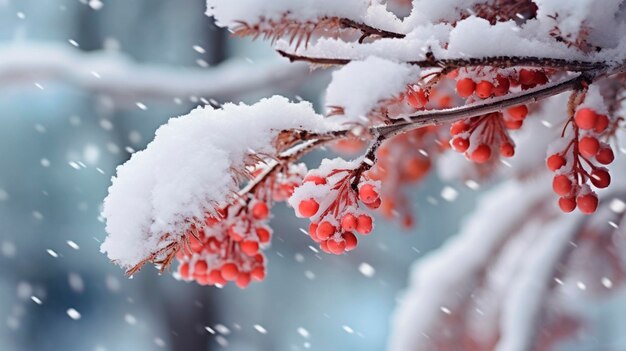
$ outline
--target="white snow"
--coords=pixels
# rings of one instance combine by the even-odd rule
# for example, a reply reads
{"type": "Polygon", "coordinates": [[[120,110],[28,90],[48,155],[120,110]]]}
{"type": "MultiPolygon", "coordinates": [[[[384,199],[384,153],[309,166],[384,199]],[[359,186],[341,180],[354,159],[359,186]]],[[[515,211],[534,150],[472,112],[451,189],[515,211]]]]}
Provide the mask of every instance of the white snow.
{"type": "Polygon", "coordinates": [[[81,314],[75,309],[73,308],[69,308],[66,312],[69,317],[74,320],[78,320],[81,318],[81,314]]]}
{"type": "Polygon", "coordinates": [[[106,219],[108,236],[101,248],[110,258],[127,269],[174,240],[178,239],[187,225],[185,221],[204,217],[204,213],[226,205],[232,194],[239,190],[230,169],[241,169],[247,155],[251,152],[266,154],[276,154],[272,142],[277,133],[283,130],[298,129],[321,132],[334,126],[315,113],[310,103],[291,103],[286,98],[275,96],[250,106],[243,104],[225,104],[222,109],[199,107],[186,116],[171,119],[168,123],[157,130],[155,138],[145,150],[133,154],[130,160],[118,168],[104,205],[103,215],[106,219]],[[173,236],[167,241],[160,240],[166,232],[173,236]]]}
{"type": "Polygon", "coordinates": [[[510,181],[495,188],[482,198],[474,215],[464,222],[461,233],[440,249],[430,254],[416,263],[412,270],[410,288],[405,292],[392,320],[392,334],[389,340],[389,351],[405,351],[414,350],[427,341],[426,337],[440,314],[439,306],[445,306],[451,310],[457,301],[459,292],[472,287],[477,276],[484,268],[487,261],[507,238],[519,225],[527,211],[549,196],[548,179],[545,178],[527,183],[510,181]],[[511,203],[515,203],[515,211],[511,210],[511,203]]]}
{"type": "Polygon", "coordinates": [[[217,25],[232,27],[238,25],[239,21],[251,24],[257,24],[261,19],[278,21],[284,17],[295,20],[302,21],[314,21],[326,17],[341,17],[354,19],[358,19],[366,14],[370,0],[273,0],[269,1],[249,0],[207,0],[207,15],[215,17],[217,25]]]}
{"type": "Polygon", "coordinates": [[[345,116],[333,117],[341,123],[356,123],[363,124],[363,119],[358,117],[364,117],[383,100],[398,96],[405,91],[409,83],[415,83],[419,78],[419,68],[405,64],[398,63],[372,56],[362,61],[354,61],[332,73],[332,81],[328,87],[325,102],[327,106],[339,106],[344,108],[345,116]]]}
{"type": "Polygon", "coordinates": [[[573,217],[563,216],[542,229],[543,233],[548,235],[539,235],[533,246],[533,250],[528,250],[521,270],[512,284],[503,305],[501,327],[501,337],[495,350],[500,351],[520,351],[532,349],[538,321],[540,321],[542,311],[545,306],[542,302],[550,285],[556,264],[561,258],[563,253],[576,233],[582,217],[578,214],[573,217]]]}
{"type": "Polygon", "coordinates": [[[360,273],[364,276],[368,278],[372,278],[375,274],[376,271],[374,267],[367,263],[364,262],[360,264],[358,268],[360,273]]]}

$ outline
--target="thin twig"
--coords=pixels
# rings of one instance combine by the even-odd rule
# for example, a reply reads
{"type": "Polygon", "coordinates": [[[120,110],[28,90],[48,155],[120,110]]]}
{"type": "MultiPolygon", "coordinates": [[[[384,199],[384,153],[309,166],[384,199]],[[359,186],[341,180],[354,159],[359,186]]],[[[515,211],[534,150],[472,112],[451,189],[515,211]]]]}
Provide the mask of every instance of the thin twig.
{"type": "Polygon", "coordinates": [[[404,38],[406,35],[376,28],[370,26],[363,23],[356,22],[352,20],[344,18],[340,18],[339,21],[340,25],[345,28],[352,28],[360,30],[366,37],[373,36],[377,36],[383,38],[404,38]]]}
{"type": "MultiPolygon", "coordinates": [[[[607,62],[590,61],[568,60],[555,58],[527,56],[497,56],[478,58],[436,59],[432,54],[428,54],[424,60],[416,60],[406,61],[407,64],[418,66],[424,68],[441,68],[452,69],[464,67],[472,67],[483,66],[503,68],[516,67],[533,67],[552,68],[575,72],[580,72],[608,68],[607,62]]],[[[288,59],[292,62],[300,61],[320,65],[346,65],[354,59],[345,58],[310,57],[287,52],[283,50],[276,50],[280,55],[288,59]]]]}

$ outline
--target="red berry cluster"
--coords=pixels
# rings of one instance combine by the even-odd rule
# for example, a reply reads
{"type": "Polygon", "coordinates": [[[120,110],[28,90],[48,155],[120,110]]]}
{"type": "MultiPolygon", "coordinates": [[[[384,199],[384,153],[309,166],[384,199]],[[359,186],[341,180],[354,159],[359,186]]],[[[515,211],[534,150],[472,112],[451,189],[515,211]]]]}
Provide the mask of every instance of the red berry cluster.
{"type": "Polygon", "coordinates": [[[558,203],[562,211],[571,212],[577,208],[584,214],[590,214],[595,212],[598,206],[598,198],[596,193],[592,191],[588,183],[599,189],[608,187],[611,181],[610,175],[607,169],[595,164],[608,165],[614,161],[614,153],[608,144],[599,141],[599,137],[607,130],[610,122],[608,116],[600,114],[590,108],[579,108],[575,114],[573,124],[574,136],[564,149],[553,153],[546,159],[547,166],[555,175],[553,182],[553,191],[560,196],[558,203]]]}
{"type": "Polygon", "coordinates": [[[324,167],[324,163],[319,170],[311,172],[305,177],[303,185],[297,189],[290,201],[298,217],[311,219],[308,233],[314,241],[320,244],[320,248],[325,252],[339,255],[354,249],[357,244],[357,238],[355,232],[364,235],[370,234],[373,227],[373,220],[371,216],[360,209],[360,203],[371,209],[377,209],[381,204],[379,182],[365,180],[363,176],[355,190],[353,183],[355,176],[355,168],[334,168],[324,167]],[[324,168],[328,168],[328,172],[322,172],[324,168]]]}
{"type": "Polygon", "coordinates": [[[503,117],[502,113],[496,112],[452,123],[450,132],[452,136],[450,143],[454,150],[461,153],[465,153],[467,158],[477,163],[484,163],[490,160],[494,153],[492,148],[496,148],[501,156],[506,157],[512,157],[515,152],[515,145],[508,133],[506,121],[503,117]]]}
{"type": "Polygon", "coordinates": [[[269,217],[269,209],[267,203],[253,199],[246,205],[231,206],[219,212],[218,216],[207,216],[204,223],[192,225],[186,236],[188,244],[178,252],[177,257],[180,262],[178,273],[183,280],[190,281],[194,280],[201,285],[214,285],[225,286],[229,281],[233,281],[239,288],[246,288],[252,280],[263,280],[265,276],[265,258],[260,249],[269,244],[272,233],[267,224],[269,217]]]}
{"type": "Polygon", "coordinates": [[[458,79],[456,85],[457,94],[461,97],[466,99],[475,96],[481,99],[485,99],[496,96],[502,96],[508,93],[512,87],[519,87],[523,90],[529,89],[539,85],[545,84],[549,81],[545,72],[541,70],[522,69],[518,71],[514,71],[507,75],[503,74],[498,74],[491,77],[480,72],[471,72],[477,75],[485,76],[476,82],[473,78],[467,77],[458,79]]]}

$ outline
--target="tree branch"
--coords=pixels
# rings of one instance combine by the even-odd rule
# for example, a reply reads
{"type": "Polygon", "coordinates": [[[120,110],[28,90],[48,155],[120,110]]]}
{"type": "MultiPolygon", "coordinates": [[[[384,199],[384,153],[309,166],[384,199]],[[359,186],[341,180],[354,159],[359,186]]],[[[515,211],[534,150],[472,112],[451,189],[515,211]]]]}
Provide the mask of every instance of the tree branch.
{"type": "MultiPolygon", "coordinates": [[[[427,126],[454,122],[459,120],[487,114],[515,106],[539,101],[570,90],[581,89],[599,78],[610,75],[623,73],[626,69],[626,62],[607,73],[607,68],[598,69],[578,74],[561,81],[547,84],[515,94],[511,94],[496,98],[481,101],[477,103],[449,109],[421,111],[409,116],[397,116],[391,124],[370,127],[368,131],[370,136],[376,136],[358,169],[358,176],[371,167],[375,161],[376,151],[383,141],[405,132],[427,126]]],[[[296,145],[282,154],[295,155],[297,159],[321,144],[330,141],[353,136],[352,129],[344,129],[321,134],[306,133],[301,136],[303,140],[307,140],[305,149],[301,149],[303,144],[296,145]]]]}
{"type": "Polygon", "coordinates": [[[339,21],[340,25],[345,28],[351,28],[360,30],[366,37],[371,36],[377,36],[383,38],[403,38],[406,36],[405,34],[397,33],[376,28],[370,26],[362,23],[356,22],[352,20],[344,18],[340,18],[339,21]]]}
{"type": "MultiPolygon", "coordinates": [[[[526,67],[536,67],[560,69],[566,71],[579,72],[602,69],[609,66],[604,62],[588,61],[568,60],[555,58],[526,56],[527,57],[507,56],[496,56],[480,58],[437,59],[431,54],[426,54],[427,58],[422,60],[407,61],[406,63],[424,68],[443,68],[452,69],[466,67],[473,67],[482,66],[504,68],[523,66],[526,67]]],[[[280,55],[288,59],[292,62],[306,62],[311,64],[326,65],[345,65],[354,60],[347,58],[330,58],[305,56],[287,52],[283,50],[276,50],[280,55]]]]}
{"type": "Polygon", "coordinates": [[[420,111],[415,114],[408,116],[399,116],[398,122],[385,126],[378,127],[376,131],[390,137],[401,133],[407,131],[429,125],[435,125],[454,122],[458,120],[482,115],[503,110],[507,108],[523,104],[536,102],[582,86],[585,83],[591,83],[595,78],[595,74],[580,74],[560,82],[548,84],[516,94],[511,94],[496,98],[454,108],[429,111],[431,110],[420,111]]]}
{"type": "Polygon", "coordinates": [[[61,45],[36,44],[0,47],[0,88],[21,83],[35,84],[50,81],[62,81],[93,92],[109,96],[119,103],[133,104],[138,101],[144,102],[150,100],[170,100],[176,97],[183,98],[195,96],[219,99],[226,99],[258,91],[269,86],[284,85],[297,78],[306,76],[309,71],[305,66],[290,66],[280,62],[269,62],[258,65],[252,65],[242,61],[230,61],[213,68],[203,69],[160,66],[134,63],[128,57],[121,54],[104,52],[86,53],[61,45]]]}

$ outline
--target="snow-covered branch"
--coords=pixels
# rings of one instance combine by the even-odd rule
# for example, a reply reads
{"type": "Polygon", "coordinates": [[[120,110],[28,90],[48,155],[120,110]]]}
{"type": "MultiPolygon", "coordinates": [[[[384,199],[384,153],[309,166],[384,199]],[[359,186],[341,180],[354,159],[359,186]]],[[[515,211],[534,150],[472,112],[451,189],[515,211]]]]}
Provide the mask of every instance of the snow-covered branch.
{"type": "MultiPolygon", "coordinates": [[[[450,246],[457,256],[440,258],[443,263],[476,252],[463,269],[463,276],[422,273],[443,291],[469,288],[507,290],[490,276],[487,267],[497,264],[504,271],[516,265],[501,254],[501,249],[523,252],[516,243],[530,238],[536,229],[560,216],[556,206],[545,204],[550,192],[557,193],[560,211],[592,215],[599,206],[599,193],[611,183],[610,165],[618,158],[609,142],[623,129],[622,108],[626,51],[625,11],[620,11],[622,0],[607,0],[602,12],[591,12],[592,1],[582,0],[571,6],[558,1],[413,0],[411,15],[399,17],[377,0],[293,0],[257,1],[208,0],[207,14],[236,35],[269,38],[276,50],[292,61],[338,66],[325,94],[326,114],[316,113],[310,104],[274,97],[249,106],[227,104],[221,109],[198,109],[163,126],[149,147],[119,168],[104,209],[109,236],[102,249],[132,274],[148,261],[165,268],[175,257],[180,261],[179,276],[203,284],[223,285],[231,280],[241,287],[264,277],[264,257],[259,249],[267,246],[272,232],[267,223],[273,203],[286,200],[298,217],[309,219],[309,235],[325,253],[342,254],[357,247],[356,233],[366,235],[374,228],[369,210],[379,209],[390,218],[400,213],[406,226],[412,224],[409,203],[402,193],[405,186],[423,179],[436,161],[444,160],[450,148],[472,161],[471,170],[461,175],[474,181],[496,175],[500,163],[514,164],[507,176],[521,178],[542,173],[546,165],[553,173],[552,181],[542,175],[543,185],[514,184],[519,190],[499,189],[508,198],[489,197],[497,206],[491,212],[505,211],[509,202],[522,207],[521,214],[512,214],[508,223],[494,224],[479,218],[467,225],[473,243],[486,235],[483,247],[450,246]],[[297,159],[322,145],[344,149],[362,155],[352,160],[327,159],[310,171],[297,159]],[[571,90],[569,102],[555,97],[571,90]],[[532,132],[530,137],[517,134],[519,130],[532,132]],[[516,149],[528,154],[518,159],[516,149]],[[554,96],[557,103],[542,102],[554,96]]],[[[455,312],[472,305],[470,293],[458,298],[436,293],[434,305],[448,315],[444,324],[459,325],[466,321],[455,312]]],[[[224,93],[232,85],[249,87],[251,74],[238,72],[229,80],[230,70],[217,68],[212,79],[228,81],[214,88],[224,93]]],[[[286,80],[269,69],[263,69],[252,81],[262,85],[286,80]]],[[[439,314],[428,305],[421,331],[437,339],[426,330],[439,314]]],[[[545,240],[546,257],[559,250],[562,237],[545,240]]],[[[164,85],[147,74],[132,81],[148,80],[148,87],[164,85]]],[[[92,72],[82,59],[79,71],[92,72]]],[[[535,290],[541,296],[545,285],[535,290]]],[[[504,222],[506,212],[496,218],[504,222]]]]}
{"type": "Polygon", "coordinates": [[[176,68],[160,65],[135,63],[125,55],[112,52],[98,52],[86,53],[73,48],[68,45],[48,44],[21,44],[0,47],[0,89],[4,86],[19,84],[32,84],[37,83],[45,85],[46,81],[58,81],[73,85],[97,94],[103,94],[123,104],[153,100],[170,100],[177,97],[182,98],[193,96],[224,100],[267,89],[271,87],[284,87],[308,75],[308,69],[304,66],[287,65],[284,61],[275,61],[252,63],[242,60],[232,60],[210,68],[176,68]]]}
{"type": "Polygon", "coordinates": [[[226,104],[221,110],[208,107],[195,109],[189,115],[174,119],[157,130],[155,138],[144,151],[133,154],[129,161],[117,169],[117,173],[104,204],[103,214],[107,221],[108,237],[101,249],[107,253],[110,259],[129,269],[166,247],[181,240],[191,223],[204,221],[205,216],[212,216],[237,198],[240,178],[235,174],[244,175],[264,160],[256,155],[273,155],[277,154],[276,139],[284,128],[304,130],[320,133],[332,128],[333,124],[315,113],[310,104],[304,102],[295,104],[282,97],[275,97],[263,100],[253,106],[226,104]],[[230,135],[229,130],[238,130],[237,136],[230,135]]]}
{"type": "MultiPolygon", "coordinates": [[[[566,71],[579,72],[591,70],[605,69],[611,66],[605,60],[595,61],[585,61],[546,57],[518,56],[503,56],[468,58],[460,58],[438,59],[432,55],[426,55],[425,59],[405,61],[407,64],[414,65],[423,68],[434,68],[450,70],[462,67],[476,67],[480,66],[504,68],[517,67],[536,67],[560,69],[566,71]]],[[[277,49],[277,53],[293,62],[305,62],[315,65],[325,65],[338,66],[345,65],[356,60],[347,58],[314,57],[301,55],[285,51],[281,49],[277,49]]]]}

